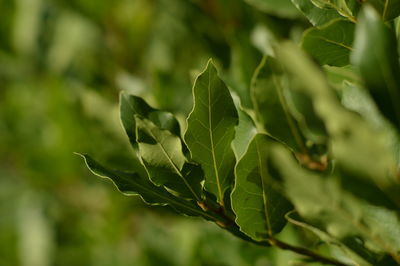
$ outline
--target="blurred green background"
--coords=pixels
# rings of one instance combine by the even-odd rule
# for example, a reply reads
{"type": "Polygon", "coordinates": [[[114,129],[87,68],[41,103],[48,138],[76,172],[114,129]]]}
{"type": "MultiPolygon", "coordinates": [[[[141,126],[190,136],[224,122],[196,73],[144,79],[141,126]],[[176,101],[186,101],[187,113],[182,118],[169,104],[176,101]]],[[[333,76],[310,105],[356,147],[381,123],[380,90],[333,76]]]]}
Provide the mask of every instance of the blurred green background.
{"type": "Polygon", "coordinates": [[[82,160],[72,152],[85,152],[110,165],[127,169],[132,168],[135,160],[118,118],[118,97],[121,89],[142,96],[154,106],[175,112],[183,117],[191,107],[191,87],[194,76],[204,67],[207,60],[212,57],[221,70],[221,74],[242,99],[244,105],[249,104],[246,92],[253,71],[261,58],[261,53],[255,48],[260,41],[255,34],[265,22],[286,34],[287,20],[259,13],[240,0],[40,0],[0,0],[0,265],[46,266],[53,265],[273,265],[280,260],[286,261],[293,256],[288,253],[272,253],[270,249],[256,247],[235,238],[212,224],[195,218],[181,217],[164,208],[147,208],[138,197],[124,197],[108,182],[95,177],[86,169],[82,160]]]}

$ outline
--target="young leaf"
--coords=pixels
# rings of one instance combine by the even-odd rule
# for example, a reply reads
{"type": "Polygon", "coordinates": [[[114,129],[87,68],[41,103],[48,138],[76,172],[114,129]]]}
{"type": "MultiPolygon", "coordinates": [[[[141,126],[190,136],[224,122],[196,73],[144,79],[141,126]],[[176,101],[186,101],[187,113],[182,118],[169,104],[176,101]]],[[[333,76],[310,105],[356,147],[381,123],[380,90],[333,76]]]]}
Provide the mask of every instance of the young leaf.
{"type": "Polygon", "coordinates": [[[297,122],[290,113],[283,91],[282,78],[283,72],[278,70],[279,67],[274,59],[269,57],[264,57],[261,62],[254,75],[251,86],[251,92],[253,101],[253,105],[256,113],[257,119],[261,125],[270,135],[289,146],[293,150],[297,152],[303,152],[307,149],[303,143],[304,138],[299,129],[297,122]]]}
{"type": "Polygon", "coordinates": [[[354,35],[355,24],[343,19],[335,20],[319,28],[312,28],[304,33],[302,43],[302,48],[316,59],[321,65],[342,66],[349,64],[349,59],[350,53],[353,49],[352,47],[354,35]]]}
{"type": "Polygon", "coordinates": [[[142,160],[151,180],[158,185],[163,185],[177,192],[184,197],[193,199],[199,202],[201,201],[201,187],[200,183],[203,178],[201,168],[193,164],[188,163],[182,151],[182,143],[180,138],[167,130],[161,129],[149,120],[140,118],[138,115],[135,115],[137,141],[139,148],[139,154],[142,160]]]}
{"type": "Polygon", "coordinates": [[[366,86],[382,113],[387,118],[400,130],[400,76],[399,55],[397,51],[397,46],[396,37],[394,31],[388,28],[379,18],[377,13],[371,8],[367,6],[363,11],[356,29],[356,36],[354,45],[355,49],[351,56],[352,63],[359,68],[361,74],[366,86]]]}
{"type": "Polygon", "coordinates": [[[272,141],[268,136],[261,134],[257,134],[253,138],[246,152],[238,162],[235,168],[235,186],[231,196],[232,204],[233,209],[236,215],[236,222],[240,227],[241,230],[252,238],[259,241],[265,240],[282,229],[286,222],[284,216],[291,208],[291,204],[274,187],[274,181],[271,176],[268,166],[268,158],[269,154],[268,149],[272,141]]]}
{"type": "Polygon", "coordinates": [[[173,195],[166,191],[163,187],[159,187],[150,182],[147,178],[142,177],[135,173],[128,173],[120,171],[108,169],[109,168],[104,167],[87,155],[81,155],[85,160],[87,167],[96,175],[105,178],[110,178],[121,192],[128,195],[140,195],[145,202],[152,205],[169,205],[177,211],[190,216],[201,216],[208,220],[217,220],[221,218],[212,214],[204,212],[202,209],[191,201],[184,200],[173,195]]]}
{"type": "Polygon", "coordinates": [[[171,113],[155,109],[149,106],[144,100],[139,97],[122,92],[120,95],[120,116],[121,122],[129,138],[130,142],[134,149],[137,149],[136,137],[136,133],[135,131],[136,127],[134,115],[139,115],[146,118],[150,120],[162,129],[166,129],[178,136],[180,135],[180,130],[179,123],[171,113]]]}
{"type": "Polygon", "coordinates": [[[219,78],[215,67],[210,60],[207,65],[206,69],[198,76],[193,87],[194,103],[193,109],[187,120],[188,126],[185,135],[185,140],[190,151],[192,158],[196,161],[201,164],[205,174],[205,189],[210,192],[216,195],[218,202],[223,206],[225,191],[233,184],[233,175],[232,171],[235,163],[235,158],[231,147],[231,143],[234,137],[235,131],[235,127],[238,122],[238,114],[229,91],[223,81],[219,78]]]}
{"type": "Polygon", "coordinates": [[[313,3],[309,0],[292,0],[293,4],[301,11],[314,26],[320,26],[325,24],[330,21],[342,17],[334,10],[330,9],[326,9],[320,8],[312,4],[313,3]]]}

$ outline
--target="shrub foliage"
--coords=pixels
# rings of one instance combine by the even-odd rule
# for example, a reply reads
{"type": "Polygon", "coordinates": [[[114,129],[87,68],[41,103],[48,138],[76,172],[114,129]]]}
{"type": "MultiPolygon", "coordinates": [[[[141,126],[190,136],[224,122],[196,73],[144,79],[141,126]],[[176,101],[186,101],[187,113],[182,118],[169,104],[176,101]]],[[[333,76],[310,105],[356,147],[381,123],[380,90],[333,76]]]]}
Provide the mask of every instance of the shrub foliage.
{"type": "Polygon", "coordinates": [[[110,169],[101,165],[88,155],[83,155],[88,166],[94,174],[111,179],[122,193],[140,195],[149,205],[167,205],[184,215],[202,217],[241,238],[256,244],[286,249],[305,255],[312,260],[338,265],[394,265],[400,262],[400,181],[399,158],[400,100],[400,71],[396,33],[400,8],[400,1],[376,0],[372,1],[338,0],[294,0],[290,1],[248,0],[249,4],[264,12],[273,12],[284,17],[303,16],[309,20],[311,27],[303,32],[299,43],[278,37],[266,29],[267,40],[261,44],[264,53],[247,89],[239,93],[231,87],[211,59],[192,85],[193,107],[186,120],[176,118],[173,113],[153,108],[141,98],[127,93],[120,94],[120,115],[122,123],[141,165],[136,172],[110,169]],[[334,250],[329,256],[319,254],[314,250],[285,243],[276,236],[289,222],[314,236],[334,250]]]}

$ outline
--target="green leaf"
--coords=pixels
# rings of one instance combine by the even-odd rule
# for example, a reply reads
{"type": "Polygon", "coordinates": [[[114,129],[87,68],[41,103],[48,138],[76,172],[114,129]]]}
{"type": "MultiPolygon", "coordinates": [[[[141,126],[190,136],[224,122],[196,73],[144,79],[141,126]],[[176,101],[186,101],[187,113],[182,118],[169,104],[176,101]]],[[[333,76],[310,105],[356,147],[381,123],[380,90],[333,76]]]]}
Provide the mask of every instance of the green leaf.
{"type": "Polygon", "coordinates": [[[368,91],[360,85],[358,84],[345,81],[341,84],[340,93],[341,103],[348,109],[356,112],[362,116],[368,122],[375,127],[384,129],[388,130],[388,123],[379,111],[379,110],[368,91]]]}
{"type": "Polygon", "coordinates": [[[161,129],[149,120],[140,118],[138,115],[135,115],[137,142],[139,146],[139,154],[142,160],[150,178],[156,185],[163,185],[179,193],[181,196],[193,199],[200,203],[201,199],[201,185],[200,183],[203,179],[203,174],[200,167],[187,162],[182,150],[182,143],[180,138],[167,130],[161,129]]]}
{"type": "Polygon", "coordinates": [[[272,0],[246,0],[244,1],[264,12],[281,17],[292,18],[293,18],[297,17],[299,13],[293,5],[290,0],[278,0],[280,1],[272,0]]]}
{"type": "Polygon", "coordinates": [[[238,122],[238,114],[229,91],[223,81],[218,77],[217,70],[210,59],[207,65],[206,69],[198,76],[193,87],[194,103],[193,109],[187,120],[188,125],[185,135],[185,140],[190,151],[193,160],[201,164],[205,175],[205,189],[210,192],[216,195],[218,202],[223,206],[224,193],[233,184],[233,169],[235,162],[234,154],[231,147],[231,143],[234,137],[235,131],[235,127],[238,122]]]}
{"type": "Polygon", "coordinates": [[[302,84],[298,88],[312,98],[315,111],[323,120],[329,133],[332,156],[336,160],[338,165],[350,173],[357,173],[358,176],[371,180],[395,202],[400,206],[400,185],[395,175],[396,163],[396,157],[388,140],[389,136],[387,131],[381,130],[374,128],[357,114],[348,110],[341,105],[333,90],[329,87],[328,82],[321,71],[301,50],[291,43],[282,43],[277,53],[281,61],[292,77],[302,84]],[[374,154],[379,154],[379,156],[371,156],[374,154]]]}
{"type": "Polygon", "coordinates": [[[277,233],[282,229],[286,222],[284,217],[285,213],[291,209],[291,205],[274,186],[274,181],[268,168],[268,158],[269,154],[268,149],[270,145],[273,141],[267,136],[262,134],[256,134],[253,138],[246,152],[238,162],[235,168],[235,186],[231,195],[232,205],[234,211],[236,215],[236,222],[242,231],[254,239],[260,241],[265,240],[270,236],[277,233]]]}
{"type": "Polygon", "coordinates": [[[356,22],[356,19],[353,14],[353,10],[351,9],[351,5],[353,5],[358,2],[350,0],[349,0],[309,0],[317,7],[323,9],[331,9],[336,10],[337,13],[353,22],[356,22]]]}
{"type": "Polygon", "coordinates": [[[241,103],[243,107],[248,108],[252,108],[249,85],[251,80],[254,69],[258,66],[259,54],[257,50],[251,42],[247,32],[244,34],[240,32],[240,33],[235,34],[236,38],[232,41],[231,48],[231,63],[229,69],[225,76],[222,77],[229,88],[233,90],[240,98],[241,103]]]}
{"type": "Polygon", "coordinates": [[[351,12],[348,7],[346,3],[346,0],[310,0],[314,5],[320,8],[331,8],[344,11],[351,12]]]}
{"type": "Polygon", "coordinates": [[[366,245],[377,252],[387,252],[398,262],[400,262],[400,256],[398,255],[400,250],[400,221],[397,212],[367,204],[341,189],[340,184],[335,176],[322,176],[314,172],[309,171],[299,166],[289,152],[282,147],[272,146],[273,161],[279,170],[284,179],[286,194],[293,203],[301,216],[314,223],[321,224],[328,233],[339,240],[351,237],[361,237],[366,243],[366,245]]]}
{"type": "Polygon", "coordinates": [[[238,160],[243,154],[246,150],[250,142],[253,137],[257,132],[256,127],[251,117],[244,111],[240,105],[241,104],[237,104],[237,109],[239,117],[239,122],[237,126],[235,128],[235,136],[233,141],[232,142],[232,148],[235,154],[236,160],[238,160]]]}
{"type": "Polygon", "coordinates": [[[377,255],[364,248],[363,244],[358,242],[356,238],[348,238],[341,241],[337,239],[325,231],[319,228],[301,220],[301,218],[293,211],[286,214],[285,216],[289,223],[291,223],[299,227],[316,235],[319,239],[327,244],[332,248],[337,247],[341,251],[339,255],[342,259],[344,257],[349,261],[345,263],[351,264],[370,266],[375,265],[379,261],[374,257],[377,255]]]}
{"type": "Polygon", "coordinates": [[[343,19],[335,20],[319,28],[311,28],[304,33],[302,43],[302,48],[316,59],[321,65],[342,66],[349,64],[350,53],[353,49],[352,47],[354,35],[355,24],[343,19]]]}
{"type": "Polygon", "coordinates": [[[322,120],[316,115],[312,102],[312,98],[300,90],[296,88],[300,85],[294,80],[289,79],[287,83],[290,89],[285,90],[285,96],[289,110],[292,115],[298,123],[300,129],[303,134],[307,140],[308,146],[311,144],[318,144],[325,145],[327,141],[327,134],[325,126],[322,120]]]}
{"type": "Polygon", "coordinates": [[[325,65],[323,68],[324,71],[327,76],[328,81],[330,86],[331,86],[340,92],[342,90],[342,86],[346,83],[351,83],[356,85],[360,85],[361,83],[361,78],[357,70],[352,64],[342,67],[337,67],[325,65]]]}
{"type": "Polygon", "coordinates": [[[397,263],[400,263],[400,217],[398,212],[393,211],[383,208],[375,206],[368,205],[363,207],[363,220],[368,227],[370,231],[369,233],[375,242],[380,242],[380,248],[394,255],[394,259],[396,259],[397,263]]]}
{"type": "Polygon", "coordinates": [[[396,37],[394,31],[388,28],[379,18],[377,13],[371,7],[365,7],[359,20],[356,30],[356,36],[354,45],[355,49],[351,56],[352,63],[359,68],[362,77],[367,88],[384,116],[388,119],[400,130],[400,76],[399,55],[397,51],[397,46],[396,37]]]}
{"type": "Polygon", "coordinates": [[[266,132],[278,140],[286,144],[293,150],[297,152],[301,151],[305,152],[306,148],[303,142],[304,137],[302,135],[298,127],[298,124],[289,111],[287,101],[284,96],[283,85],[283,73],[278,64],[272,57],[264,57],[254,74],[251,86],[251,92],[253,101],[253,105],[255,110],[257,121],[266,132]]]}
{"type": "Polygon", "coordinates": [[[134,149],[137,149],[136,136],[136,127],[134,115],[139,115],[150,120],[162,129],[166,129],[178,136],[180,135],[180,130],[179,123],[171,113],[155,109],[148,105],[144,100],[139,97],[122,92],[120,95],[120,116],[121,122],[125,130],[134,149]]]}
{"type": "Polygon", "coordinates": [[[266,243],[257,243],[239,230],[237,226],[233,224],[224,216],[222,216],[217,213],[203,210],[196,204],[192,201],[188,201],[173,195],[164,188],[155,185],[146,178],[144,178],[136,173],[129,173],[116,170],[112,170],[105,167],[100,164],[87,155],[77,154],[84,158],[87,166],[91,171],[94,174],[100,177],[110,179],[122,193],[129,196],[134,195],[139,195],[147,204],[154,205],[168,205],[178,212],[185,215],[192,216],[200,216],[207,220],[214,221],[221,225],[225,225],[224,229],[225,229],[234,235],[248,241],[253,242],[256,244],[266,245],[266,243]]]}
{"type": "Polygon", "coordinates": [[[369,0],[368,3],[372,5],[379,13],[384,21],[393,19],[399,16],[400,14],[400,1],[398,0],[369,0]]]}
{"type": "Polygon", "coordinates": [[[373,180],[367,179],[360,175],[356,173],[344,170],[341,169],[341,165],[338,165],[334,171],[334,174],[337,175],[343,189],[351,193],[355,196],[366,201],[373,205],[385,207],[392,210],[398,210],[398,206],[378,187],[374,184],[373,180]]]}
{"type": "Polygon", "coordinates": [[[81,155],[85,160],[87,167],[96,175],[105,178],[110,178],[121,192],[127,195],[140,195],[145,202],[152,205],[169,205],[177,211],[190,216],[201,216],[208,220],[219,220],[213,214],[202,211],[202,209],[191,201],[187,201],[173,195],[166,191],[163,187],[159,187],[150,182],[147,178],[142,177],[135,173],[128,173],[116,170],[112,170],[104,167],[87,155],[81,155]]]}
{"type": "Polygon", "coordinates": [[[301,11],[314,26],[319,26],[325,24],[330,21],[342,17],[334,10],[330,9],[326,9],[320,8],[312,4],[313,3],[309,0],[292,0],[293,4],[301,11]]]}

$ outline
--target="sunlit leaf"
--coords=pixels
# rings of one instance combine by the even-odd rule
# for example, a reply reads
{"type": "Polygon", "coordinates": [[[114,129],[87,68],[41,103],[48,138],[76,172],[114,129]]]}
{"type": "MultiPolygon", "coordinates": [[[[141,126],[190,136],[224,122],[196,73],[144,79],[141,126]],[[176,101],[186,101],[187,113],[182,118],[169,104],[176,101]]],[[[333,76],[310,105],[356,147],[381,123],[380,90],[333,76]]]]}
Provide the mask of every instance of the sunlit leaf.
{"type": "Polygon", "coordinates": [[[206,69],[198,76],[193,87],[194,103],[193,109],[187,120],[188,127],[185,136],[185,140],[189,148],[193,160],[201,164],[205,175],[205,189],[215,195],[219,203],[223,205],[224,193],[233,184],[233,167],[235,163],[235,158],[231,145],[235,132],[235,127],[238,122],[238,114],[229,91],[225,84],[218,76],[216,68],[210,60],[207,65],[206,69]]]}

